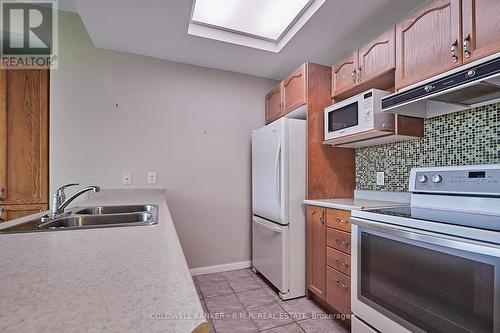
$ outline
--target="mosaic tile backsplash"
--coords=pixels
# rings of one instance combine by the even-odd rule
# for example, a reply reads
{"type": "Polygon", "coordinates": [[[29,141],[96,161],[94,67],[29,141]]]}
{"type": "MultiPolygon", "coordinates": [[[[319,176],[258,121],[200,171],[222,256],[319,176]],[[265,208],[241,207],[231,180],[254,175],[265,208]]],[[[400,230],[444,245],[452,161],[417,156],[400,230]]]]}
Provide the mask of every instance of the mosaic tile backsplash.
{"type": "Polygon", "coordinates": [[[408,190],[410,168],[417,167],[450,166],[459,165],[487,164],[500,163],[500,102],[472,109],[425,120],[425,132],[424,137],[420,139],[356,149],[356,189],[363,190],[395,191],[400,192],[408,190]],[[376,172],[385,172],[385,186],[376,186],[376,172]]]}

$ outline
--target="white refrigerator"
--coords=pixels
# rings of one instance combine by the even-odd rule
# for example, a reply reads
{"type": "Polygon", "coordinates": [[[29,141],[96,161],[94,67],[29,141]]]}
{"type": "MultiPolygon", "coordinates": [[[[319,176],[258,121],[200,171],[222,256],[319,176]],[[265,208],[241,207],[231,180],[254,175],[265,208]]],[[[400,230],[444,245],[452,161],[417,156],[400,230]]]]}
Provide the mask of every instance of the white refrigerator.
{"type": "Polygon", "coordinates": [[[306,190],[306,121],[302,120],[281,118],[266,126],[252,132],[252,201],[253,205],[252,228],[252,264],[254,271],[258,271],[278,289],[282,299],[289,299],[304,296],[306,292],[306,263],[305,208],[303,202],[306,190]]]}

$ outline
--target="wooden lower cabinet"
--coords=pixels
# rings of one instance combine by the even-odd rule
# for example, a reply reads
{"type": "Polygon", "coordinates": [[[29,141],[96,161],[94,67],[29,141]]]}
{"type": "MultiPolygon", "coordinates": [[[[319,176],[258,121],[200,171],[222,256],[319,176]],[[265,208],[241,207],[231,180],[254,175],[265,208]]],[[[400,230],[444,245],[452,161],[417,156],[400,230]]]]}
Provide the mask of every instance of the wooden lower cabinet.
{"type": "Polygon", "coordinates": [[[39,205],[18,205],[0,206],[0,222],[6,222],[18,218],[42,212],[49,209],[47,204],[41,204],[39,205]]]}
{"type": "Polygon", "coordinates": [[[307,210],[307,281],[308,290],[324,301],[326,297],[325,292],[325,228],[326,209],[319,207],[309,206],[307,210]]]}
{"type": "Polygon", "coordinates": [[[351,226],[349,222],[350,216],[350,211],[323,208],[319,207],[309,206],[307,217],[307,263],[308,290],[324,301],[338,313],[345,314],[351,314],[351,226]]]}

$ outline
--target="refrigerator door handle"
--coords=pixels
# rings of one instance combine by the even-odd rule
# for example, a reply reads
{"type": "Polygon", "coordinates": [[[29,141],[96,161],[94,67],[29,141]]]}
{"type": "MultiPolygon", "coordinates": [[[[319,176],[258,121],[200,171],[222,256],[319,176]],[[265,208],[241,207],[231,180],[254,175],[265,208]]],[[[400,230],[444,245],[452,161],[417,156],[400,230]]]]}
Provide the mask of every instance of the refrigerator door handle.
{"type": "Polygon", "coordinates": [[[278,145],[275,162],[275,177],[276,195],[276,199],[279,206],[281,206],[281,140],[278,145]]]}
{"type": "Polygon", "coordinates": [[[282,228],[278,227],[272,226],[268,224],[261,222],[258,220],[254,218],[253,221],[257,224],[258,224],[263,227],[267,229],[271,230],[278,233],[283,233],[283,232],[282,228]]]}

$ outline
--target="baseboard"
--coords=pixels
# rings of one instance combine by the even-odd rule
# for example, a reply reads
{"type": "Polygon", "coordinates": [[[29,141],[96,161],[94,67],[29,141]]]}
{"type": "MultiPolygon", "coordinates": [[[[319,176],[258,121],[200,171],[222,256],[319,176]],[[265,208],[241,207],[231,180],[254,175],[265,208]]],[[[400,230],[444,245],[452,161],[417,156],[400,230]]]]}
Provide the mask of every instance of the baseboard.
{"type": "Polygon", "coordinates": [[[219,265],[209,266],[190,269],[190,272],[192,276],[202,275],[207,274],[222,272],[240,269],[249,268],[252,266],[251,261],[241,261],[243,262],[238,262],[219,265]]]}

